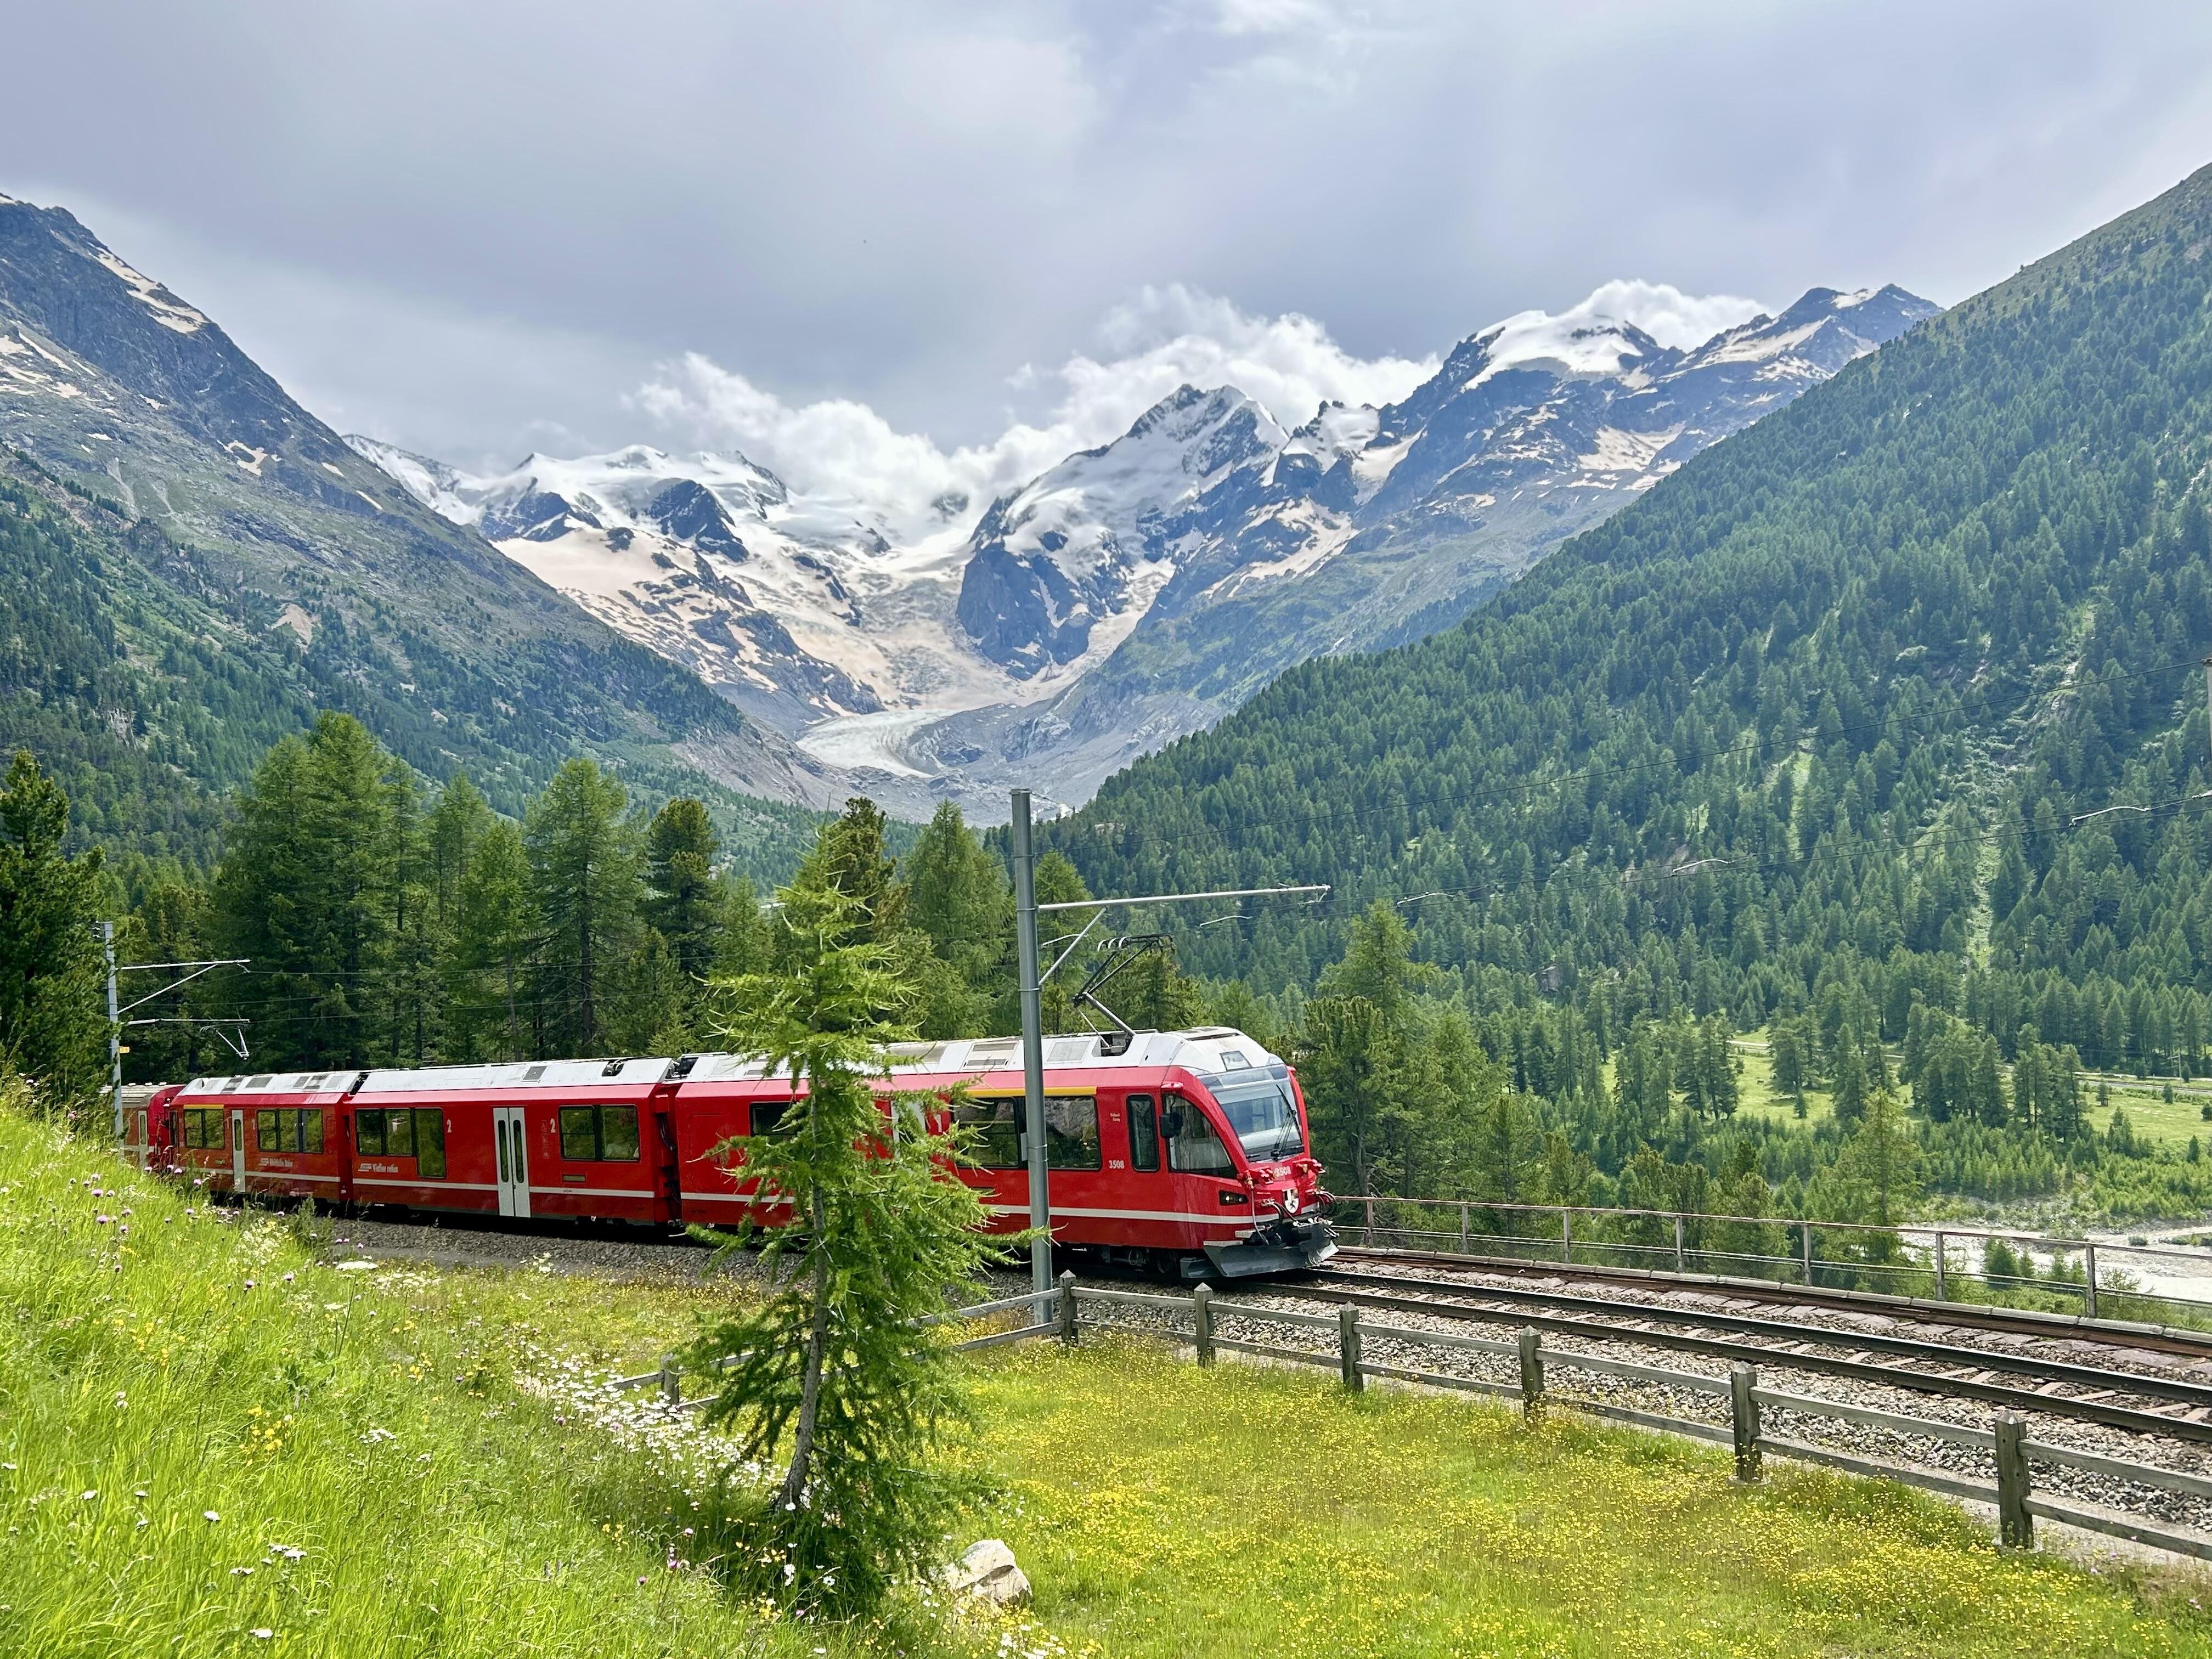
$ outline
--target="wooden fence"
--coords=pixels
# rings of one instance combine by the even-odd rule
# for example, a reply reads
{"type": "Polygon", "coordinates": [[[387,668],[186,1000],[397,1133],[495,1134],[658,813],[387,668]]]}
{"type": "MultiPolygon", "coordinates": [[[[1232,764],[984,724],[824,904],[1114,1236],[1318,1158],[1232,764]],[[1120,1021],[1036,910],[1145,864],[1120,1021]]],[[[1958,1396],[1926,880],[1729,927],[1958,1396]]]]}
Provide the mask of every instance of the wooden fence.
{"type": "MultiPolygon", "coordinates": [[[[1989,1431],[1765,1388],[1754,1366],[1738,1362],[1725,1378],[1543,1346],[1539,1331],[1523,1328],[1511,1342],[1370,1321],[1348,1304],[1327,1316],[1236,1304],[1218,1309],[1211,1287],[1200,1285],[1188,1296],[1082,1287],[1066,1273],[1056,1290],[1011,1297],[948,1314],[945,1319],[966,1319],[1032,1308],[1045,1314],[1039,1321],[960,1343],[963,1350],[1048,1336],[1071,1345],[1080,1340],[1083,1309],[1139,1308],[1171,1312],[1188,1321],[1189,1329],[1159,1333],[1194,1349],[1198,1364],[1210,1367],[1223,1351],[1337,1370],[1342,1387],[1358,1391],[1372,1377],[1517,1401],[1532,1420],[1553,1407],[1731,1447],[1738,1480],[1756,1482],[1769,1455],[1908,1485],[1995,1506],[2002,1544],[2028,1547],[2038,1517],[2211,1561],[2212,1535],[2037,1494],[2031,1480],[2033,1464],[2064,1467],[2212,1501],[2212,1478],[2134,1463],[2027,1437],[2023,1419],[2007,1413],[1989,1431]],[[1992,1479],[1976,1482],[1942,1470],[1846,1452],[1771,1434],[1761,1421],[1768,1409],[1834,1420],[1974,1448],[1991,1456],[1992,1479]],[[1602,1401],[1560,1397],[1546,1379],[1561,1370],[1599,1374],[1707,1395],[1728,1401],[1727,1426],[1602,1401]],[[1516,1380],[1502,1382],[1372,1362],[1363,1351],[1370,1339],[1492,1356],[1513,1362],[1516,1380]],[[1224,1317],[1332,1334],[1329,1349],[1297,1348],[1223,1336],[1216,1327],[1224,1317]]],[[[639,1385],[660,1380],[658,1371],[633,1381],[639,1385]]]]}

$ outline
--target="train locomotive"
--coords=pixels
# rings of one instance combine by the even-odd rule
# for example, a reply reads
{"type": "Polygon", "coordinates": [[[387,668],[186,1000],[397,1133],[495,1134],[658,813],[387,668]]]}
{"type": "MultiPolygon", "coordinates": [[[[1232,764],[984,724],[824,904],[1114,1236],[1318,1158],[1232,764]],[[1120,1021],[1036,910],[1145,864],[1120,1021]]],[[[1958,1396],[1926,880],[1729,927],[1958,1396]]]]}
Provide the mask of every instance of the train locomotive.
{"type": "MultiPolygon", "coordinates": [[[[655,1228],[776,1218],[743,1170],[716,1151],[732,1137],[769,1131],[793,1103],[792,1082],[735,1054],[694,1054],[674,1058],[611,1059],[202,1078],[159,1092],[126,1120],[125,1144],[152,1163],[184,1170],[211,1191],[519,1218],[623,1221],[655,1228]]],[[[1248,1277],[1316,1267],[1336,1249],[1297,1080],[1285,1063],[1239,1030],[1209,1029],[1047,1037],[1043,1045],[1048,1200],[1055,1249],[1185,1279],[1248,1277]]],[[[977,1165],[958,1174],[978,1190],[996,1231],[1019,1231],[1030,1213],[1019,1040],[993,1038],[897,1045],[881,1091],[939,1097],[940,1115],[974,1125],[977,1165]]]]}

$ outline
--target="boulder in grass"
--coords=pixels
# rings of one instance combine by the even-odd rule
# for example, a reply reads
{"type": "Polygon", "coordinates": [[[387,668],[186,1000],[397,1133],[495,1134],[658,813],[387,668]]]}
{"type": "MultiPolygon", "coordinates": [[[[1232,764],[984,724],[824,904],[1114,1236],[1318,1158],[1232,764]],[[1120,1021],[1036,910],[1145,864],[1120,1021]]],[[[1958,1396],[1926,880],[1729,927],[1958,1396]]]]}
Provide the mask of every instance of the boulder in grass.
{"type": "Polygon", "coordinates": [[[973,1545],[945,1572],[946,1584],[954,1595],[977,1597],[1001,1608],[1024,1606],[1030,1600],[1031,1586],[1008,1546],[1001,1540],[986,1539],[973,1545]]]}

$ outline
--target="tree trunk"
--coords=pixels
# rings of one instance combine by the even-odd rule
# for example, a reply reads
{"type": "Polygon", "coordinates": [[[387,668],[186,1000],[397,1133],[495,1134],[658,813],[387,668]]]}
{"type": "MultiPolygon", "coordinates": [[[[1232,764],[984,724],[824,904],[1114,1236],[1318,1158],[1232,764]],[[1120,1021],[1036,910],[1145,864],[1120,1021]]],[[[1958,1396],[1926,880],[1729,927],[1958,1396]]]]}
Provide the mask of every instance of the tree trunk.
{"type": "Polygon", "coordinates": [[[813,1306],[805,1357],[801,1404],[794,1435],[793,1460],[777,1501],[786,1510],[796,1504],[805,1486],[817,1424],[829,1318],[829,1259],[823,1239],[823,1200],[817,1191],[811,1202],[813,1306]]]}

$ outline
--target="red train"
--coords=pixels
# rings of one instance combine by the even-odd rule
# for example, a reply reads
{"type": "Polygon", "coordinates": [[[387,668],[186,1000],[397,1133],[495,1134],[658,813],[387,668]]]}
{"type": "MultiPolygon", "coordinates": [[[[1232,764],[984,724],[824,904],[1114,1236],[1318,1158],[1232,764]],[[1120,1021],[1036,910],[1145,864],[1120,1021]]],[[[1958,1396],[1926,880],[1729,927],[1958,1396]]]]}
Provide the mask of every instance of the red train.
{"type": "MultiPolygon", "coordinates": [[[[741,1220],[758,1201],[744,1175],[714,1155],[730,1137],[768,1130],[793,1102],[791,1082],[730,1054],[701,1054],[674,1059],[622,1059],[206,1078],[156,1093],[127,1134],[157,1162],[185,1169],[212,1190],[515,1217],[616,1219],[656,1226],[741,1220]]],[[[1287,1066],[1240,1031],[1218,1029],[1047,1038],[1045,1074],[1048,1195],[1054,1243],[1101,1258],[1195,1277],[1240,1277],[1315,1266],[1335,1250],[1297,1082],[1287,1066]]],[[[979,1126],[981,1168],[962,1173],[982,1194],[997,1231],[1018,1231],[1030,1214],[1019,1041],[1000,1038],[901,1045],[885,1088],[940,1094],[969,1085],[959,1116],[979,1126]]]]}

